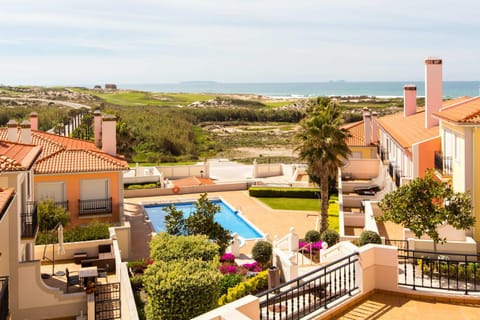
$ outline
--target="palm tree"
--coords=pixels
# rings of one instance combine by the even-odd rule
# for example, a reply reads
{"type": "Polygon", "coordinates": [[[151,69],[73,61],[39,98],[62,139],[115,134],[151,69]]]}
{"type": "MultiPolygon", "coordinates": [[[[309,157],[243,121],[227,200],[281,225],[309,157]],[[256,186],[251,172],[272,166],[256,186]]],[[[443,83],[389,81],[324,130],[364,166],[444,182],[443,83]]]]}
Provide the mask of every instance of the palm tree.
{"type": "Polygon", "coordinates": [[[301,128],[297,136],[299,144],[296,149],[299,153],[300,159],[307,162],[308,166],[308,173],[311,180],[320,185],[321,195],[321,226],[319,231],[322,232],[328,229],[328,210],[329,188],[329,179],[335,178],[339,167],[343,165],[343,161],[350,153],[346,140],[350,136],[349,132],[345,129],[340,128],[343,121],[341,113],[336,103],[325,97],[319,97],[314,100],[312,105],[308,108],[306,117],[300,122],[301,128]]]}

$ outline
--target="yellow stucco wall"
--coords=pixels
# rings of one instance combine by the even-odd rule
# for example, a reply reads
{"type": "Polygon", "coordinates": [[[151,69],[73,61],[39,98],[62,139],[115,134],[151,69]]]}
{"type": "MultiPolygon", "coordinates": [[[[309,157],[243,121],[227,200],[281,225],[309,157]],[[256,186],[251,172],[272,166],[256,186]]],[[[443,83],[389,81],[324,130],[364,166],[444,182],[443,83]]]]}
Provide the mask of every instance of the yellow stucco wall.
{"type": "Polygon", "coordinates": [[[373,159],[377,157],[377,152],[376,147],[353,146],[352,146],[351,145],[350,150],[352,153],[360,153],[361,156],[360,159],[373,159]]]}
{"type": "Polygon", "coordinates": [[[119,176],[123,173],[113,172],[107,172],[105,173],[83,173],[75,174],[53,175],[35,175],[34,180],[35,185],[42,182],[63,182],[65,185],[65,199],[68,200],[69,209],[71,220],[69,227],[87,223],[95,219],[102,222],[118,222],[120,219],[120,209],[123,199],[119,199],[123,193],[123,185],[119,187],[119,176]],[[112,198],[112,215],[107,217],[94,217],[90,218],[84,217],[80,218],[78,213],[79,209],[78,201],[80,198],[80,181],[86,179],[109,179],[109,191],[112,198]]]}
{"type": "Polygon", "coordinates": [[[474,214],[476,218],[476,223],[474,229],[474,238],[476,241],[480,241],[480,128],[475,128],[473,132],[473,158],[474,156],[473,167],[474,181],[472,193],[473,207],[474,214]]]}

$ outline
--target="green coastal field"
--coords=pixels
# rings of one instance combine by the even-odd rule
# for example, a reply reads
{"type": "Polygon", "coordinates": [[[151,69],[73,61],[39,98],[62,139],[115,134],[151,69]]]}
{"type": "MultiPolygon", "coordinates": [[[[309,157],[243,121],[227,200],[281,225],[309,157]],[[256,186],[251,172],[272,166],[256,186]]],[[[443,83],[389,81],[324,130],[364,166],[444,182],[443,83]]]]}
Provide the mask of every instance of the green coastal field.
{"type": "MultiPolygon", "coordinates": [[[[160,165],[166,163],[191,163],[213,157],[227,158],[248,163],[256,159],[260,162],[293,161],[292,152],[295,146],[295,134],[298,122],[303,118],[310,99],[273,99],[257,95],[239,94],[217,94],[161,93],[127,90],[97,90],[75,87],[0,87],[0,96],[13,98],[9,100],[1,100],[2,106],[6,107],[0,116],[0,125],[5,125],[9,119],[25,120],[30,112],[35,111],[39,114],[40,130],[62,127],[61,123],[67,123],[78,114],[87,110],[74,109],[46,101],[59,100],[83,104],[91,110],[97,109],[117,116],[117,133],[118,151],[131,163],[144,163],[160,165]],[[45,100],[31,100],[27,103],[18,101],[20,97],[45,100]]],[[[402,99],[346,99],[337,97],[337,101],[344,112],[345,122],[362,120],[362,109],[367,106],[381,114],[393,112],[401,108],[402,99]]],[[[88,128],[93,120],[88,116],[83,118],[84,123],[72,135],[76,137],[93,139],[93,133],[88,128]]]]}

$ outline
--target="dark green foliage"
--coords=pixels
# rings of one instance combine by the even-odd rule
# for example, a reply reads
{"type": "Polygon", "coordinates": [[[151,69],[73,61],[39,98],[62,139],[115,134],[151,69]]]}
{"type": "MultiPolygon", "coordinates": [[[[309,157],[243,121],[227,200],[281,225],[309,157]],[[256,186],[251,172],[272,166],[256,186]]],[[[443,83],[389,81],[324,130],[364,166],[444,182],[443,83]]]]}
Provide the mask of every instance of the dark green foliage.
{"type": "Polygon", "coordinates": [[[437,242],[443,242],[447,239],[441,239],[436,228],[445,223],[449,224],[453,227],[460,230],[467,230],[475,224],[475,218],[472,214],[472,204],[471,197],[469,192],[461,193],[455,193],[451,187],[447,183],[438,181],[431,170],[426,172],[424,178],[417,178],[405,185],[400,186],[398,189],[385,195],[379,206],[383,211],[383,216],[375,218],[380,221],[391,221],[395,223],[400,224],[409,229],[419,238],[424,235],[428,235],[434,242],[435,250],[437,242]]]}
{"type": "Polygon", "coordinates": [[[265,268],[270,262],[272,257],[273,247],[272,249],[272,244],[266,241],[262,240],[256,242],[253,247],[252,250],[252,258],[256,261],[262,265],[262,269],[266,269],[265,268]]]}
{"type": "Polygon", "coordinates": [[[141,275],[137,275],[131,278],[130,279],[131,285],[133,290],[137,291],[141,289],[143,286],[143,276],[141,275]]]}
{"type": "Polygon", "coordinates": [[[170,261],[182,259],[184,260],[189,259],[198,259],[204,261],[213,261],[214,259],[218,259],[218,246],[210,241],[206,236],[199,235],[195,236],[174,236],[167,233],[159,233],[150,241],[150,257],[155,261],[170,261]]]}
{"type": "Polygon", "coordinates": [[[165,217],[167,232],[174,235],[206,235],[209,239],[213,241],[218,245],[220,254],[223,254],[230,243],[232,239],[230,231],[222,227],[219,223],[214,220],[215,215],[219,212],[220,208],[208,199],[207,193],[203,193],[194,205],[196,210],[186,218],[183,217],[183,212],[176,209],[174,205],[172,205],[164,209],[167,213],[166,217],[165,217]]]}
{"type": "Polygon", "coordinates": [[[321,233],[321,240],[322,242],[326,242],[328,245],[329,248],[339,242],[340,236],[336,231],[329,229],[328,229],[321,233]]]}
{"type": "Polygon", "coordinates": [[[307,111],[307,115],[300,123],[301,127],[297,135],[298,145],[297,149],[300,159],[307,162],[308,166],[307,171],[311,180],[318,184],[321,190],[321,222],[320,233],[328,229],[328,216],[329,180],[333,178],[337,173],[338,168],[342,166],[344,160],[351,153],[346,141],[350,135],[347,129],[341,127],[343,122],[341,110],[338,107],[335,102],[325,97],[320,97],[312,101],[312,105],[307,111]]]}
{"type": "Polygon", "coordinates": [[[305,241],[311,243],[317,242],[321,240],[321,235],[318,231],[314,230],[310,230],[306,233],[305,237],[305,241]]]}
{"type": "Polygon", "coordinates": [[[243,279],[243,276],[240,274],[225,274],[222,278],[220,283],[221,289],[220,295],[223,295],[227,293],[228,289],[234,287],[240,283],[243,279]]]}
{"type": "Polygon", "coordinates": [[[261,187],[253,186],[249,188],[249,194],[251,197],[266,198],[282,198],[280,197],[289,198],[309,198],[318,199],[320,193],[318,188],[285,188],[265,187],[261,187]]]}
{"type": "Polygon", "coordinates": [[[147,269],[144,278],[144,289],[148,296],[148,301],[145,308],[147,319],[178,320],[189,319],[216,308],[221,286],[220,288],[221,275],[214,264],[200,260],[190,259],[191,260],[161,261],[157,261],[147,269]]]}
{"type": "MultiPolygon", "coordinates": [[[[85,241],[103,239],[107,239],[110,237],[108,228],[110,227],[110,224],[95,221],[87,225],[83,225],[75,227],[69,230],[64,231],[64,242],[70,242],[85,241]]],[[[57,242],[57,235],[49,232],[45,233],[39,232],[36,239],[36,244],[49,244],[57,242]]]]}
{"type": "Polygon", "coordinates": [[[149,189],[156,188],[159,186],[155,183],[148,183],[144,184],[133,184],[126,186],[126,189],[129,190],[145,189],[149,189]]]}
{"type": "Polygon", "coordinates": [[[381,238],[378,233],[368,230],[366,230],[362,232],[359,238],[359,245],[361,246],[365,245],[369,243],[376,244],[381,244],[381,238]]]}
{"type": "Polygon", "coordinates": [[[165,217],[165,225],[167,233],[173,235],[185,235],[186,222],[183,211],[177,209],[172,203],[169,207],[162,209],[167,213],[165,217]]]}
{"type": "Polygon", "coordinates": [[[70,217],[65,208],[61,206],[57,206],[54,200],[50,199],[38,202],[37,210],[39,222],[39,229],[43,232],[53,231],[56,226],[60,223],[65,227],[70,221],[70,217]]]}

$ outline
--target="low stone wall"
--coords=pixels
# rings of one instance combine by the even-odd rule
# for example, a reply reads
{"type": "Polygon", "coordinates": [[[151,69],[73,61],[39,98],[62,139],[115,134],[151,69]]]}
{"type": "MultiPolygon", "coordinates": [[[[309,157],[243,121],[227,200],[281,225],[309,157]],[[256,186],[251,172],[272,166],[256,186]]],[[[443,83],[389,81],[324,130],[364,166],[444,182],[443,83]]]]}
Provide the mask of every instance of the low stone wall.
{"type": "Polygon", "coordinates": [[[47,258],[52,260],[54,255],[56,261],[63,260],[74,260],[74,254],[78,252],[86,252],[89,257],[93,257],[98,256],[98,246],[105,244],[112,244],[112,239],[100,239],[102,240],[97,240],[77,242],[72,242],[64,243],[65,254],[59,255],[58,250],[58,244],[40,245],[36,245],[34,250],[34,260],[42,260],[45,254],[47,258]]]}
{"type": "Polygon", "coordinates": [[[124,197],[127,198],[142,197],[161,196],[179,194],[187,194],[196,193],[213,192],[230,191],[243,190],[247,190],[253,182],[250,183],[246,182],[238,182],[228,183],[209,185],[191,186],[181,187],[177,193],[173,193],[172,188],[162,188],[144,189],[128,190],[124,190],[124,197]]]}

